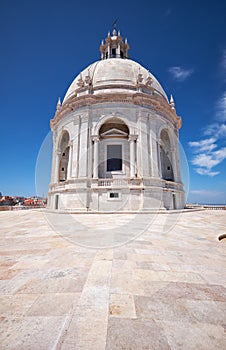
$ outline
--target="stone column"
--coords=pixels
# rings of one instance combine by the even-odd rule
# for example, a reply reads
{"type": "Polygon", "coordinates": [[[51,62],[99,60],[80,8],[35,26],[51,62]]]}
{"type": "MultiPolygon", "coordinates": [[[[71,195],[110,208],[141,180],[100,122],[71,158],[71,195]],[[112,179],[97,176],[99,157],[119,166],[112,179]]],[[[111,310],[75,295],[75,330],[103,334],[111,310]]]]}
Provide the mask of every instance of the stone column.
{"type": "Polygon", "coordinates": [[[118,43],[116,54],[116,57],[119,58],[120,58],[120,43],[118,43]]]}
{"type": "Polygon", "coordinates": [[[79,165],[78,163],[79,168],[78,177],[81,178],[86,178],[88,175],[87,163],[88,155],[88,145],[89,125],[89,115],[87,114],[85,114],[81,116],[81,122],[80,133],[79,138],[80,136],[79,145],[79,165]]]}
{"type": "Polygon", "coordinates": [[[161,140],[157,141],[159,142],[155,142],[157,143],[157,147],[158,163],[159,173],[159,177],[162,178],[162,172],[161,159],[160,148],[161,144],[161,140]]]}
{"type": "Polygon", "coordinates": [[[52,155],[52,161],[51,176],[51,183],[52,185],[55,181],[55,172],[56,156],[56,138],[54,134],[53,138],[53,142],[52,155]]]}
{"type": "Polygon", "coordinates": [[[140,164],[138,166],[140,171],[139,172],[141,177],[145,178],[150,177],[150,151],[149,144],[148,140],[149,126],[148,116],[146,115],[140,114],[138,118],[139,118],[139,151],[140,155],[139,156],[139,160],[140,164]]]}
{"type": "Polygon", "coordinates": [[[53,134],[53,142],[52,157],[52,161],[51,178],[51,184],[55,183],[56,182],[55,178],[56,166],[57,150],[57,131],[54,131],[53,134]]]}
{"type": "Polygon", "coordinates": [[[72,162],[72,166],[71,177],[74,178],[78,178],[79,166],[79,151],[80,133],[80,117],[77,117],[74,121],[74,130],[73,145],[72,162]]]}
{"type": "Polygon", "coordinates": [[[108,58],[110,58],[111,54],[110,46],[110,42],[108,45],[108,58]]]}
{"type": "Polygon", "coordinates": [[[98,137],[94,137],[93,139],[94,145],[94,151],[93,168],[93,178],[97,179],[98,178],[98,174],[99,158],[99,139],[98,137]]]}
{"type": "Polygon", "coordinates": [[[174,142],[174,147],[175,149],[174,153],[175,161],[177,176],[177,182],[181,182],[181,178],[180,165],[179,148],[179,144],[178,135],[175,135],[174,142]]]}
{"type": "Polygon", "coordinates": [[[130,145],[130,178],[134,178],[135,176],[135,136],[131,135],[130,135],[129,139],[130,145]]]}
{"type": "Polygon", "coordinates": [[[156,112],[152,111],[151,112],[149,116],[149,133],[150,153],[150,171],[151,177],[158,178],[160,177],[160,166],[162,165],[159,165],[159,149],[158,145],[157,134],[156,130],[158,129],[156,117],[156,112]]]}
{"type": "Polygon", "coordinates": [[[153,131],[154,130],[150,130],[150,148],[151,168],[151,176],[154,177],[159,177],[159,167],[158,150],[158,146],[156,141],[156,137],[153,131]]]}
{"type": "Polygon", "coordinates": [[[178,165],[176,159],[176,153],[175,155],[176,149],[174,148],[172,148],[170,153],[171,153],[172,168],[173,170],[174,182],[178,182],[178,165]]]}
{"type": "Polygon", "coordinates": [[[59,181],[59,170],[60,158],[61,154],[60,150],[56,150],[55,157],[55,166],[54,179],[54,183],[60,182],[59,181]]]}
{"type": "Polygon", "coordinates": [[[68,160],[67,173],[67,180],[71,178],[72,161],[73,147],[73,141],[70,141],[69,146],[69,156],[68,160]]]}

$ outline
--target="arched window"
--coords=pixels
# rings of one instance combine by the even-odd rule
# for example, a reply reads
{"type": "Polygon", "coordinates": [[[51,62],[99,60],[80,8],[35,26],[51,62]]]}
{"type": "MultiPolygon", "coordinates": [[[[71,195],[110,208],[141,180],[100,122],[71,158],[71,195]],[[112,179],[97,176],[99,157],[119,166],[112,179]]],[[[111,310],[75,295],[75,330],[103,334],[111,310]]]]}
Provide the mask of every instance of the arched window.
{"type": "Polygon", "coordinates": [[[162,178],[165,180],[170,181],[174,181],[174,176],[172,163],[171,146],[169,137],[168,133],[166,129],[164,129],[161,131],[160,138],[160,154],[161,166],[162,178]]]}
{"type": "Polygon", "coordinates": [[[129,165],[129,149],[126,149],[130,146],[127,141],[128,140],[129,132],[128,126],[119,118],[114,117],[107,120],[101,127],[99,131],[100,145],[100,173],[100,177],[112,177],[114,173],[114,175],[125,174],[129,165]]]}
{"type": "Polygon", "coordinates": [[[69,135],[67,131],[63,131],[61,138],[60,145],[60,158],[58,174],[59,174],[59,181],[62,182],[67,180],[68,158],[69,160],[69,135]]]}

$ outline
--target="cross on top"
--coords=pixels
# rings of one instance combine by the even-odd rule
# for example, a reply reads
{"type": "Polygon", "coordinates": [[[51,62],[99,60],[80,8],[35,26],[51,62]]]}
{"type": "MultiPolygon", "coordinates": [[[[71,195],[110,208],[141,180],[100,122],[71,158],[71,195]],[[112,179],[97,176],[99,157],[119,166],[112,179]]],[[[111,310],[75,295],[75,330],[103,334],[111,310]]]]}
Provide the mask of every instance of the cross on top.
{"type": "Polygon", "coordinates": [[[116,30],[116,26],[117,20],[116,18],[113,23],[113,29],[116,30]]]}

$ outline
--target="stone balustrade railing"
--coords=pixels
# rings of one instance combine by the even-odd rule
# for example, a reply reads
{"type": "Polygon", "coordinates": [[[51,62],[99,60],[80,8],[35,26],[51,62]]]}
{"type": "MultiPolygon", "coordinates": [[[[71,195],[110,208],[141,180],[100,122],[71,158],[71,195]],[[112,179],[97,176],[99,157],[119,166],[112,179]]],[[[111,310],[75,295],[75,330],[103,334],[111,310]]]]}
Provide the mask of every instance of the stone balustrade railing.
{"type": "MultiPolygon", "coordinates": [[[[129,187],[129,188],[133,187],[137,187],[141,188],[146,187],[162,187],[167,190],[183,190],[183,186],[181,183],[177,183],[156,178],[144,178],[146,179],[140,178],[110,178],[88,179],[87,177],[87,185],[92,188],[97,187],[123,187],[121,188],[129,187]]],[[[58,190],[64,187],[70,189],[79,187],[83,187],[84,185],[84,179],[71,179],[63,182],[55,183],[50,185],[51,190],[58,190]],[[82,182],[83,185],[81,186],[82,182]]]]}

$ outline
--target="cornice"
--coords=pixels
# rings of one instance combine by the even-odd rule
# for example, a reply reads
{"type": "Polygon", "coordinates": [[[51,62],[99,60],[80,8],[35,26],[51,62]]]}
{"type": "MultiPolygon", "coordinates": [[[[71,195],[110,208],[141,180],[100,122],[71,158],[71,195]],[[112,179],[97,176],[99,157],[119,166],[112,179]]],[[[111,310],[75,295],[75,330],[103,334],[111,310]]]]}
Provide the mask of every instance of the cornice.
{"type": "Polygon", "coordinates": [[[54,117],[50,122],[51,129],[54,130],[59,121],[63,119],[67,115],[76,110],[83,107],[90,106],[97,104],[106,103],[115,103],[115,102],[135,105],[143,107],[150,108],[168,120],[173,123],[176,129],[180,129],[182,124],[181,118],[176,114],[176,110],[171,108],[168,102],[162,97],[155,94],[151,95],[140,92],[135,93],[131,94],[123,93],[118,93],[107,93],[95,95],[89,94],[81,96],[73,96],[63,103],[60,109],[57,110],[54,117]]]}

